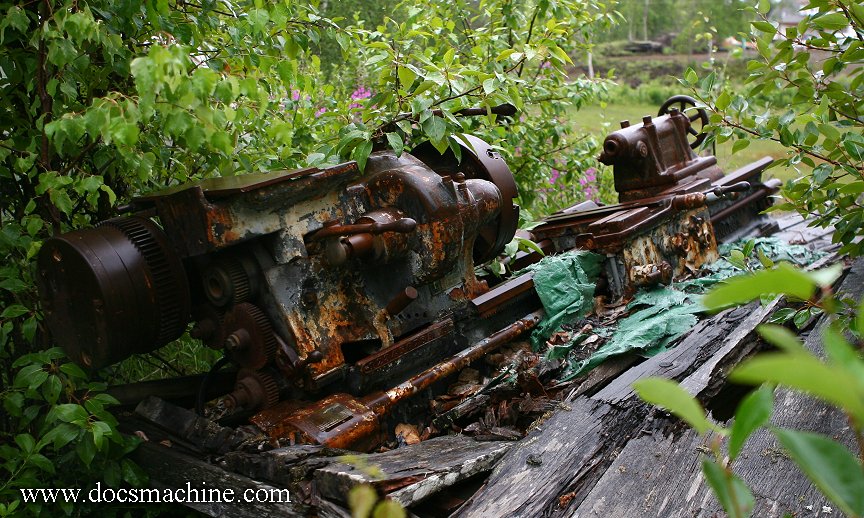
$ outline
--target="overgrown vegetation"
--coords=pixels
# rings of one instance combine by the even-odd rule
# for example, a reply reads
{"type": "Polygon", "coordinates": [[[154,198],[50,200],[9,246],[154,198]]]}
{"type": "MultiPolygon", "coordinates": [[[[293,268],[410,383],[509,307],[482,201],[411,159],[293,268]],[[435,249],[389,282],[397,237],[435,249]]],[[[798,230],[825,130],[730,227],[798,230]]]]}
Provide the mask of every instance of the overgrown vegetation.
{"type": "Polygon", "coordinates": [[[799,178],[786,184],[782,192],[788,202],[776,205],[775,210],[796,210],[816,225],[836,227],[835,240],[844,244],[842,252],[860,256],[864,246],[857,237],[861,235],[864,221],[864,207],[858,199],[864,188],[864,70],[864,5],[859,1],[849,3],[836,0],[812,0],[807,7],[813,11],[796,26],[780,29],[766,17],[770,4],[764,0],[755,14],[762,19],[753,23],[759,58],[748,62],[749,75],[744,88],[717,79],[714,73],[700,79],[694,70],[687,71],[682,83],[711,110],[712,129],[716,131],[716,142],[734,141],[733,150],[743,150],[755,140],[771,140],[784,146],[788,152],[773,165],[799,171],[799,178]],[[760,96],[791,96],[783,109],[771,109],[758,102],[760,96]]]}
{"type": "MultiPolygon", "coordinates": [[[[819,226],[834,225],[834,241],[844,244],[839,252],[860,256],[864,208],[859,201],[864,189],[864,147],[862,105],[864,90],[864,6],[860,1],[810,0],[807,15],[795,26],[780,29],[766,18],[772,5],[763,0],[754,12],[762,19],[753,23],[759,58],[748,63],[750,74],[744,91],[719,81],[713,73],[701,79],[690,69],[682,80],[712,111],[711,120],[717,142],[734,141],[733,150],[742,150],[755,140],[773,140],[789,151],[775,165],[801,170],[798,178],[787,183],[782,191],[788,201],[775,206],[775,210],[795,210],[819,226]],[[771,110],[754,102],[761,95],[777,95],[791,95],[788,107],[771,110]]],[[[714,434],[710,457],[703,460],[703,473],[724,509],[732,517],[750,516],[755,498],[734,471],[734,462],[748,436],[771,420],[774,385],[806,393],[834,406],[846,415],[858,449],[857,454],[830,436],[768,426],[790,457],[822,493],[848,516],[864,516],[864,362],[861,358],[861,338],[864,334],[864,305],[833,296],[830,286],[839,273],[837,268],[807,274],[782,263],[766,271],[735,278],[706,296],[705,306],[715,309],[781,293],[802,306],[778,312],[773,319],[800,327],[817,314],[829,318],[822,339],[826,361],[805,348],[789,329],[772,324],[760,326],[759,334],[779,351],[760,355],[739,365],[729,376],[736,382],[763,386],[742,401],[730,429],[709,421],[699,403],[674,382],[656,378],[639,381],[634,386],[645,400],[668,409],[704,435],[714,434]],[[721,437],[728,437],[727,453],[723,453],[721,437]]],[[[734,258],[746,267],[746,253],[734,258]]]]}
{"type": "MultiPolygon", "coordinates": [[[[20,504],[19,487],[71,487],[101,480],[110,485],[143,483],[133,464],[122,457],[135,444],[117,432],[116,423],[105,408],[114,402],[102,393],[105,380],[142,377],[149,367],[140,363],[89,375],[65,361],[40,324],[40,311],[33,285],[32,263],[44,238],[113,216],[116,207],[138,193],[203,177],[337,163],[353,158],[362,168],[374,146],[389,147],[400,153],[428,140],[439,150],[458,149],[460,132],[472,132],[501,146],[522,187],[522,204],[550,208],[548,186],[575,185],[593,163],[595,140],[574,134],[562,121],[569,109],[581,106],[604,88],[603,82],[568,79],[564,67],[611,17],[598,2],[556,1],[409,2],[389,8],[378,24],[325,16],[341,10],[335,1],[323,13],[314,4],[249,2],[130,2],[43,0],[0,4],[0,251],[8,260],[0,270],[0,396],[6,411],[0,418],[1,513],[56,514],[56,508],[20,504]],[[510,119],[457,117],[453,114],[464,107],[490,107],[506,103],[514,104],[523,116],[510,119]]],[[[66,514],[86,514],[93,509],[65,506],[66,514]]],[[[567,193],[569,201],[584,195],[576,190],[567,193]]],[[[189,353],[180,345],[177,357],[189,353]]]]}

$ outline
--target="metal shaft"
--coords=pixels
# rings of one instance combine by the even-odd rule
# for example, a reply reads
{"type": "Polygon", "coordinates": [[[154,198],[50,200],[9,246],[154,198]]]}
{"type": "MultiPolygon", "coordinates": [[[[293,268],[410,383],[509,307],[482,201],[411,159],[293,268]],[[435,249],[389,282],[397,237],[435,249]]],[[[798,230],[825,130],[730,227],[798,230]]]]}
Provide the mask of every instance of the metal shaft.
{"type": "Polygon", "coordinates": [[[483,339],[449,359],[430,368],[420,373],[406,381],[386,391],[371,394],[363,399],[364,404],[378,415],[383,415],[397,403],[427,388],[434,383],[454,373],[490,352],[518,337],[525,332],[534,328],[538,324],[545,314],[543,310],[538,310],[527,315],[504,328],[483,339]]]}

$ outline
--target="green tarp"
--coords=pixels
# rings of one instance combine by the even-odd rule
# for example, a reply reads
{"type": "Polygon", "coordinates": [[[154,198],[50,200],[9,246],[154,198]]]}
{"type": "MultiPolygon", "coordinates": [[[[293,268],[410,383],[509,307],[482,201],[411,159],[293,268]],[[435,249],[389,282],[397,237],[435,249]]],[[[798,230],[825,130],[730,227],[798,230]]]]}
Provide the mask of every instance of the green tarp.
{"type": "Polygon", "coordinates": [[[531,335],[532,344],[536,351],[561,324],[583,317],[592,309],[595,286],[604,260],[603,256],[588,251],[571,251],[558,255],[545,257],[541,261],[525,270],[534,272],[533,279],[536,291],[543,305],[546,316],[531,335]]]}
{"type": "MultiPolygon", "coordinates": [[[[547,353],[547,358],[566,358],[567,362],[562,376],[563,380],[571,379],[595,367],[611,356],[633,351],[646,356],[651,356],[665,350],[698,322],[697,314],[701,311],[700,294],[719,282],[742,271],[723,259],[702,268],[702,277],[640,291],[628,305],[629,315],[619,320],[613,329],[595,327],[592,333],[607,336],[611,331],[611,337],[588,358],[577,358],[573,352],[587,337],[579,332],[567,344],[554,346],[547,353]]],[[[586,315],[593,307],[594,286],[604,260],[600,255],[579,251],[548,257],[533,266],[535,288],[544,306],[547,316],[533,333],[531,339],[535,350],[539,350],[554,332],[560,329],[561,324],[573,323],[586,315]]],[[[802,266],[817,260],[822,255],[799,245],[791,245],[774,238],[760,238],[754,240],[753,258],[760,249],[764,255],[774,261],[788,261],[802,266]]],[[[744,249],[744,242],[721,246],[720,255],[728,255],[732,249],[744,249]]],[[[750,264],[757,265],[759,261],[753,260],[750,264]]]]}

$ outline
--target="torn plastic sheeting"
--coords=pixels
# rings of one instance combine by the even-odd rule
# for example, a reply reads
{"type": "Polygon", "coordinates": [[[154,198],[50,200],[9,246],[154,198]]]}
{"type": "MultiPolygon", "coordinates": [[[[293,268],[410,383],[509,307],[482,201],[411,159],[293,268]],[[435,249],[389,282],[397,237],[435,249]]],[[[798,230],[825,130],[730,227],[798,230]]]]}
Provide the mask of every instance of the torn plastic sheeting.
{"type": "MultiPolygon", "coordinates": [[[[805,266],[824,256],[825,252],[816,250],[812,250],[806,246],[790,244],[780,239],[772,237],[754,238],[755,243],[754,250],[754,257],[756,250],[761,250],[764,254],[775,262],[786,261],[791,262],[800,266],[805,266]]],[[[743,249],[745,244],[748,240],[741,240],[736,242],[722,245],[719,247],[719,251],[722,256],[727,256],[734,249],[743,249]]]]}
{"type": "Polygon", "coordinates": [[[588,358],[574,363],[565,371],[562,381],[571,379],[595,367],[610,357],[628,352],[635,351],[647,356],[652,356],[663,351],[678,338],[692,328],[699,321],[695,314],[702,310],[702,306],[698,302],[698,296],[689,294],[670,288],[660,288],[640,292],[627,308],[632,309],[648,305],[643,309],[639,310],[618,322],[618,326],[609,341],[588,358]]]}
{"type": "Polygon", "coordinates": [[[546,316],[538,325],[530,338],[535,351],[543,344],[550,334],[563,323],[585,315],[593,308],[593,299],[596,282],[605,257],[588,251],[571,251],[558,255],[546,257],[528,269],[533,271],[534,287],[543,305],[546,316]]]}
{"type": "MultiPolygon", "coordinates": [[[[702,267],[711,274],[675,284],[669,287],[639,292],[634,300],[628,305],[630,309],[646,305],[650,306],[618,321],[618,325],[612,337],[587,359],[572,362],[565,371],[561,381],[569,380],[597,366],[611,356],[636,351],[646,356],[652,356],[665,350],[699,321],[697,315],[702,309],[698,295],[722,281],[742,271],[724,259],[702,267]]],[[[801,266],[807,265],[823,256],[824,252],[811,250],[805,246],[789,244],[777,238],[756,238],[754,244],[753,258],[759,249],[774,262],[789,261],[801,266]]],[[[729,255],[732,249],[743,249],[747,239],[723,246],[720,250],[722,255],[729,255]]],[[[573,347],[569,344],[560,347],[573,347]]]]}

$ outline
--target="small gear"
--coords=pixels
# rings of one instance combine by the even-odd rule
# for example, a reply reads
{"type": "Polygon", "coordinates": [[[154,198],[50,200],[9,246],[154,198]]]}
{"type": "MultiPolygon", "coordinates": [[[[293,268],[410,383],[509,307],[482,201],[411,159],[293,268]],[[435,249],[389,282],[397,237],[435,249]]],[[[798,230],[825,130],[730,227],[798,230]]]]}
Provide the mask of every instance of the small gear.
{"type": "Polygon", "coordinates": [[[237,381],[234,389],[227,399],[235,408],[240,407],[248,410],[255,411],[268,408],[276,404],[279,400],[279,389],[275,377],[264,370],[241,369],[238,373],[237,381]]]}
{"type": "Polygon", "coordinates": [[[241,303],[230,310],[224,317],[224,327],[228,335],[225,346],[229,351],[233,360],[243,367],[254,369],[259,369],[275,357],[277,346],[276,337],[269,320],[262,310],[250,303],[241,303]]]}

